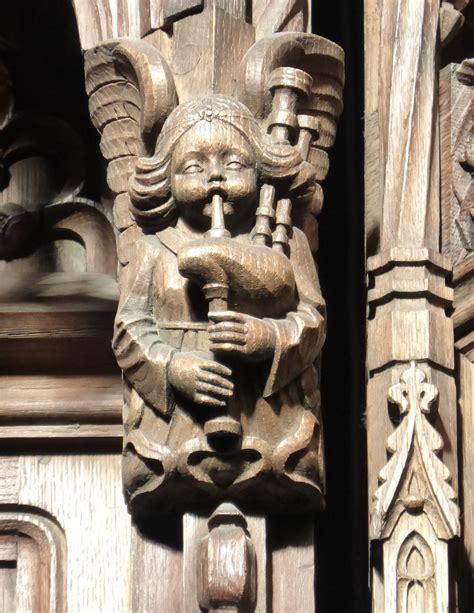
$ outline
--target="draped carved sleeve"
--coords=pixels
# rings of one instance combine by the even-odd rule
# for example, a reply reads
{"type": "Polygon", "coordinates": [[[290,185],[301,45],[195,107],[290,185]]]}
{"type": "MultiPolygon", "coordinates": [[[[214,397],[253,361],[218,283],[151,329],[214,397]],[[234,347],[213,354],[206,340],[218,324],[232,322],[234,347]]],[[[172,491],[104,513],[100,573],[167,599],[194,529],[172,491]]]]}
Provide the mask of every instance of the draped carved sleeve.
{"type": "Polygon", "coordinates": [[[113,348],[118,363],[128,381],[143,399],[165,415],[171,413],[173,405],[171,388],[168,377],[168,366],[175,349],[162,341],[154,315],[153,303],[154,299],[154,271],[160,256],[160,245],[155,236],[149,236],[140,240],[128,265],[122,273],[121,286],[121,296],[115,321],[113,348]]]}
{"type": "Polygon", "coordinates": [[[299,301],[296,311],[289,312],[284,319],[267,319],[274,326],[277,341],[273,359],[263,395],[267,397],[279,391],[313,364],[320,352],[325,339],[326,327],[324,314],[325,306],[320,291],[318,278],[313,258],[306,238],[302,232],[295,227],[293,239],[290,244],[291,252],[291,260],[294,270],[299,301]]]}

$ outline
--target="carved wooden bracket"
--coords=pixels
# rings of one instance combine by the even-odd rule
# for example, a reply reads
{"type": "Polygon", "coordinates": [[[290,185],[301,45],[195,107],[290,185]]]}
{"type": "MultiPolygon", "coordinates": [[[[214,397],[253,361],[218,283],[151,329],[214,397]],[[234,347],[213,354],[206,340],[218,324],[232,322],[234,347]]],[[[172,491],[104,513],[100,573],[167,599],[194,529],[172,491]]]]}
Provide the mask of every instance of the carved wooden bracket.
{"type": "MultiPolygon", "coordinates": [[[[272,509],[322,509],[324,484],[317,363],[324,336],[324,309],[310,248],[318,246],[316,216],[323,205],[320,184],[328,169],[327,149],[334,141],[336,120],[342,109],[343,53],[335,44],[306,33],[280,33],[262,39],[249,48],[231,74],[224,73],[209,49],[210,73],[195,85],[200,96],[190,97],[192,82],[175,68],[176,78],[159,44],[129,39],[108,41],[86,53],[86,80],[92,121],[102,135],[101,150],[108,163],[108,183],[115,194],[114,219],[120,233],[121,293],[113,345],[125,378],[125,412],[124,473],[126,493],[133,511],[147,514],[201,505],[229,497],[272,509]],[[221,76],[209,79],[215,68],[221,76]],[[231,83],[237,93],[229,96],[231,83]]],[[[229,33],[240,32],[241,22],[225,18],[229,33]]],[[[224,19],[221,8],[205,19],[224,19]]],[[[175,51],[178,55],[181,42],[177,34],[175,51]]]]}

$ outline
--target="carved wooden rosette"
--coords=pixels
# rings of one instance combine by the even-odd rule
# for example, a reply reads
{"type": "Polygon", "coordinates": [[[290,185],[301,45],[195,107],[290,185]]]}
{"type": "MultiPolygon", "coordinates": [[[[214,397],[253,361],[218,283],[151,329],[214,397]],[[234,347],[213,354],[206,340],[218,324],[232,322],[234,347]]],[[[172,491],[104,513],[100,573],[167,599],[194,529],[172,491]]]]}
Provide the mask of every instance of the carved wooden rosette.
{"type": "Polygon", "coordinates": [[[439,2],[432,0],[425,2],[395,0],[384,4],[368,18],[367,28],[380,33],[380,46],[367,52],[367,146],[366,151],[368,232],[370,256],[368,261],[369,279],[368,365],[369,371],[367,410],[369,471],[369,505],[371,517],[371,539],[383,540],[382,555],[374,544],[372,563],[373,611],[426,610],[448,610],[450,587],[447,541],[459,535],[458,510],[455,502],[457,494],[457,426],[453,324],[452,320],[453,292],[447,284],[452,271],[451,260],[440,252],[440,222],[439,115],[437,70],[439,2]],[[402,421],[398,427],[392,422],[386,394],[393,403],[402,405],[402,421]],[[431,424],[424,414],[437,391],[437,412],[432,411],[431,424]],[[451,486],[445,483],[451,474],[451,486]],[[387,463],[387,448],[391,457],[387,463]]]}

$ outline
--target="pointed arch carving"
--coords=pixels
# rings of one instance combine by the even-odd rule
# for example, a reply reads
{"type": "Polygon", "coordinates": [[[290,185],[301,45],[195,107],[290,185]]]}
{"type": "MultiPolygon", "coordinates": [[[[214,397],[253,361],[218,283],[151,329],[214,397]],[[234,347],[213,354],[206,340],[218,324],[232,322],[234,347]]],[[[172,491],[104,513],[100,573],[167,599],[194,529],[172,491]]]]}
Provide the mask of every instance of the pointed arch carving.
{"type": "Polygon", "coordinates": [[[407,613],[411,611],[434,611],[436,599],[435,564],[433,553],[427,542],[418,532],[414,531],[406,537],[399,550],[397,562],[397,613],[407,613]]]}

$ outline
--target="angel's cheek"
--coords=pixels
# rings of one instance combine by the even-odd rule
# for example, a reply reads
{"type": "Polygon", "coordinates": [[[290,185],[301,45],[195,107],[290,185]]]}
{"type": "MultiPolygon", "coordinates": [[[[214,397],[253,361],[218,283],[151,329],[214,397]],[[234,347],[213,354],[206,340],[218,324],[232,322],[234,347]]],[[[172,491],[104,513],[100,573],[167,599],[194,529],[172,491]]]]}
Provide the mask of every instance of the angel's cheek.
{"type": "Polygon", "coordinates": [[[198,201],[202,201],[206,199],[207,189],[205,181],[198,176],[176,175],[172,181],[172,190],[175,200],[179,203],[192,203],[198,201]]]}
{"type": "Polygon", "coordinates": [[[242,200],[254,197],[257,192],[257,186],[256,175],[254,171],[249,169],[232,175],[231,174],[227,177],[226,186],[229,200],[234,201],[242,200]]]}

